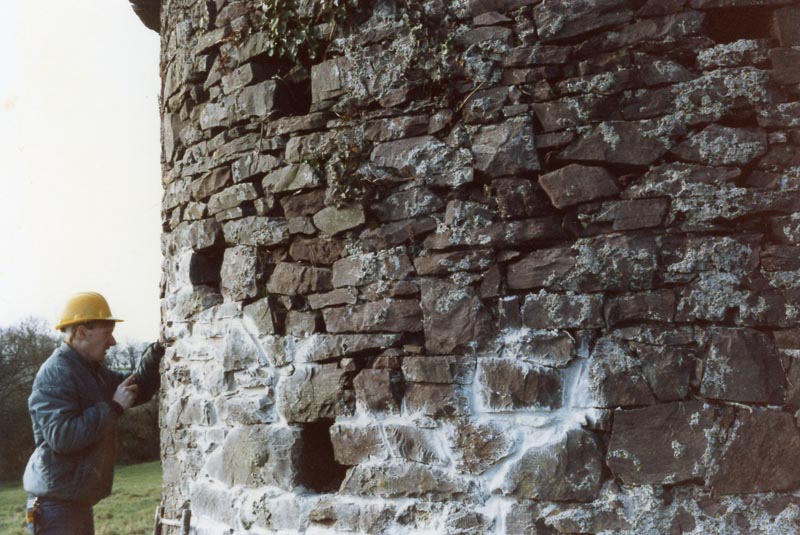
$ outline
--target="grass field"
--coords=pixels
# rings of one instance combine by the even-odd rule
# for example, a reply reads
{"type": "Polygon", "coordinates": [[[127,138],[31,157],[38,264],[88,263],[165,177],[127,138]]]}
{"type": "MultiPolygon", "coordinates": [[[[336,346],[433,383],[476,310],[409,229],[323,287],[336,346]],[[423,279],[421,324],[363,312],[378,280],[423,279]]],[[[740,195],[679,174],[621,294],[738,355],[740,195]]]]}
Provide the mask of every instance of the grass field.
{"type": "MultiPolygon", "coordinates": [[[[142,535],[152,533],[154,512],[160,500],[161,484],[161,470],[159,462],[117,467],[113,493],[94,508],[96,535],[142,535]]],[[[19,484],[0,484],[0,532],[4,535],[24,535],[28,533],[24,526],[24,511],[25,493],[19,484]]]]}

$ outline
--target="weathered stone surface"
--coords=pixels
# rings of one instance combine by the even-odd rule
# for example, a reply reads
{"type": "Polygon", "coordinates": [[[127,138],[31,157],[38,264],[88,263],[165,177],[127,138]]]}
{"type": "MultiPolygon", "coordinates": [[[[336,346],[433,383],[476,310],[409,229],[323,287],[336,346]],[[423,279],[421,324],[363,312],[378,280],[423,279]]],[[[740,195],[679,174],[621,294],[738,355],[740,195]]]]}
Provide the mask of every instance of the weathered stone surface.
{"type": "Polygon", "coordinates": [[[800,46],[800,9],[796,6],[788,6],[774,11],[772,18],[772,33],[778,40],[782,47],[791,47],[800,46]]]}
{"type": "Polygon", "coordinates": [[[557,248],[535,251],[524,257],[519,261],[510,265],[508,269],[507,281],[509,288],[514,289],[536,288],[543,287],[547,288],[555,286],[558,280],[565,276],[575,267],[577,260],[577,252],[570,247],[559,247],[557,248]]]}
{"type": "Polygon", "coordinates": [[[534,8],[534,16],[540,38],[545,42],[568,38],[601,29],[616,26],[630,21],[633,15],[626,2],[619,0],[602,0],[587,2],[575,5],[565,0],[545,0],[534,8]]]}
{"type": "Polygon", "coordinates": [[[409,383],[404,397],[405,409],[410,413],[419,412],[426,416],[437,419],[444,418],[458,418],[467,416],[469,412],[469,404],[467,395],[463,388],[457,385],[445,384],[417,383],[409,383]]]}
{"type": "Polygon", "coordinates": [[[605,162],[613,164],[621,164],[635,166],[647,166],[657,161],[669,148],[668,144],[663,140],[653,135],[648,135],[648,130],[652,130],[656,126],[643,121],[635,122],[611,121],[601,123],[589,133],[579,137],[565,149],[559,153],[558,158],[563,161],[570,161],[596,163],[605,162]]]}
{"type": "Polygon", "coordinates": [[[253,343],[249,336],[239,329],[229,329],[225,337],[222,353],[222,367],[225,372],[237,371],[256,366],[259,362],[258,350],[253,343]]]}
{"type": "Polygon", "coordinates": [[[694,352],[686,348],[644,344],[633,344],[633,349],[641,364],[641,368],[654,395],[658,401],[665,402],[685,399],[689,391],[690,382],[694,377],[695,362],[696,358],[694,352]]]}
{"type": "Polygon", "coordinates": [[[365,217],[363,209],[359,208],[345,208],[327,207],[316,214],[313,218],[314,225],[327,235],[332,236],[346,230],[354,228],[364,223],[365,217]]]}
{"type": "Polygon", "coordinates": [[[371,121],[366,124],[364,136],[371,141],[377,141],[381,142],[410,137],[416,137],[428,133],[429,118],[425,115],[393,117],[371,121]]]}
{"type": "Polygon", "coordinates": [[[641,292],[628,294],[610,298],[606,303],[605,310],[606,323],[611,327],[630,321],[652,321],[668,323],[672,321],[675,312],[676,298],[672,290],[663,290],[659,291],[641,292]]]}
{"type": "Polygon", "coordinates": [[[257,426],[236,427],[229,432],[220,448],[208,458],[207,468],[210,475],[230,486],[241,485],[252,487],[271,485],[288,490],[294,487],[300,456],[300,431],[294,429],[269,425],[255,425],[257,426]]]}
{"type": "Polygon", "coordinates": [[[751,329],[737,329],[715,328],[707,331],[705,337],[704,368],[700,386],[700,393],[708,398],[753,403],[779,403],[783,402],[784,376],[777,350],[771,337],[759,331],[751,329]]]}
{"type": "Polygon", "coordinates": [[[266,73],[263,65],[254,62],[247,63],[227,74],[222,76],[221,83],[222,89],[224,93],[231,93],[238,89],[251,84],[263,78],[266,73]]]}
{"type": "Polygon", "coordinates": [[[463,148],[453,148],[432,136],[423,136],[378,144],[372,152],[370,159],[373,166],[384,172],[379,175],[382,180],[397,181],[405,181],[413,179],[423,185],[458,187],[473,180],[473,172],[472,168],[473,158],[470,152],[463,148]]]}
{"type": "Polygon", "coordinates": [[[711,165],[745,165],[767,152],[767,137],[765,132],[755,129],[726,127],[712,124],[699,133],[692,135],[683,143],[672,150],[673,153],[683,160],[711,165]]]}
{"type": "Polygon", "coordinates": [[[243,203],[257,198],[258,194],[253,185],[248,183],[233,186],[211,196],[207,205],[209,214],[213,215],[224,210],[236,207],[243,203]]]}
{"type": "Polygon", "coordinates": [[[221,270],[221,294],[227,299],[235,301],[255,297],[258,293],[258,254],[254,247],[237,246],[225,249],[221,270]]]}
{"type": "Polygon", "coordinates": [[[568,364],[575,355],[576,347],[576,342],[568,333],[551,330],[533,330],[521,327],[521,321],[520,325],[510,326],[503,331],[501,340],[502,344],[501,357],[520,360],[548,367],[562,367],[568,364]]]}
{"type": "Polygon", "coordinates": [[[285,320],[285,326],[284,330],[286,334],[292,335],[300,337],[309,335],[319,330],[321,326],[321,318],[319,314],[315,312],[304,312],[291,310],[286,313],[285,320]]]}
{"type": "Polygon", "coordinates": [[[653,239],[646,237],[613,236],[577,241],[572,248],[560,247],[535,251],[508,267],[508,286],[513,289],[535,288],[542,287],[557,290],[568,290],[580,292],[635,290],[651,287],[658,268],[657,245],[653,239]]]}
{"type": "Polygon", "coordinates": [[[526,296],[522,308],[523,323],[527,326],[534,329],[566,329],[599,327],[603,325],[603,316],[602,311],[604,301],[602,295],[577,295],[557,294],[540,291],[539,293],[526,296]]]}
{"type": "Polygon", "coordinates": [[[590,57],[600,51],[614,51],[627,46],[649,43],[670,43],[673,47],[675,43],[684,44],[684,40],[690,43],[690,38],[696,36],[700,44],[707,46],[709,39],[697,36],[703,31],[704,14],[690,10],[685,12],[663,16],[636,20],[615,30],[602,33],[583,42],[576,53],[580,57],[590,57]]]}
{"type": "Polygon", "coordinates": [[[219,242],[222,236],[222,229],[217,221],[212,218],[181,224],[176,230],[176,235],[179,241],[189,246],[194,250],[199,251],[213,247],[219,242]]]}
{"type": "Polygon", "coordinates": [[[418,275],[442,275],[462,271],[483,271],[490,267],[494,262],[494,255],[492,250],[478,250],[459,251],[436,254],[420,255],[414,259],[414,267],[418,275]]]}
{"type": "Polygon", "coordinates": [[[463,246],[479,247],[493,244],[498,247],[513,247],[532,242],[545,242],[565,237],[565,232],[562,227],[560,218],[552,217],[542,217],[515,221],[481,224],[473,227],[462,225],[449,225],[425,239],[422,245],[427,248],[437,250],[463,246]]]}
{"type": "Polygon", "coordinates": [[[213,408],[219,421],[228,426],[235,426],[240,425],[249,426],[275,423],[279,419],[274,406],[274,391],[268,389],[265,394],[258,395],[246,394],[235,397],[218,397],[213,408]]]}
{"type": "Polygon", "coordinates": [[[444,201],[427,188],[412,188],[412,189],[401,191],[389,196],[381,202],[371,207],[373,212],[382,221],[397,221],[430,214],[438,211],[444,207],[444,201]]]}
{"type": "Polygon", "coordinates": [[[713,408],[698,401],[691,401],[658,405],[639,409],[615,411],[612,433],[607,456],[607,463],[612,472],[626,484],[641,485],[654,485],[675,484],[688,480],[704,478],[708,467],[706,463],[713,446],[712,437],[716,416],[713,408]]]}
{"type": "Polygon", "coordinates": [[[772,66],[771,75],[773,79],[782,84],[795,84],[800,83],[800,67],[798,67],[798,61],[800,61],[800,48],[792,47],[794,48],[786,48],[770,49],[769,56],[772,66]]]}
{"type": "Polygon", "coordinates": [[[718,467],[708,479],[707,484],[721,494],[735,494],[761,492],[782,492],[792,491],[800,485],[800,466],[796,461],[794,453],[800,445],[800,435],[791,414],[757,408],[751,411],[736,410],[736,421],[728,432],[727,440],[720,454],[717,458],[718,467]]]}
{"type": "Polygon", "coordinates": [[[223,232],[226,243],[231,244],[253,246],[261,246],[274,245],[288,241],[289,235],[286,219],[251,216],[237,220],[226,222],[223,226],[223,232]]]}
{"type": "Polygon", "coordinates": [[[554,409],[560,406],[562,395],[562,382],[559,374],[554,370],[508,359],[480,358],[478,364],[478,375],[479,393],[486,411],[505,411],[536,408],[545,408],[554,409]]]}
{"type": "Polygon", "coordinates": [[[313,309],[319,309],[331,306],[346,304],[355,304],[358,299],[358,294],[357,290],[350,288],[341,288],[322,294],[312,294],[307,296],[309,305],[313,309]]]}
{"type": "Polygon", "coordinates": [[[311,239],[301,238],[297,238],[292,241],[289,250],[290,256],[297,261],[306,262],[316,265],[328,265],[332,264],[344,254],[344,244],[341,240],[333,239],[315,238],[311,239]]]}
{"type": "Polygon", "coordinates": [[[357,334],[341,335],[317,334],[301,339],[295,348],[298,356],[302,356],[309,361],[314,362],[353,355],[361,352],[389,347],[400,339],[399,335],[385,334],[357,334]]]}
{"type": "Polygon", "coordinates": [[[606,117],[616,104],[618,100],[605,96],[588,94],[564,98],[557,100],[549,100],[545,102],[536,102],[531,105],[534,114],[544,132],[556,132],[568,128],[586,125],[599,121],[606,117]]]}
{"type": "Polygon", "coordinates": [[[690,0],[689,4],[692,8],[699,9],[726,8],[734,7],[757,6],[765,6],[787,4],[786,0],[690,0]]]}
{"type": "Polygon", "coordinates": [[[280,89],[275,80],[268,80],[258,84],[246,87],[241,90],[236,97],[235,102],[237,112],[239,116],[249,117],[266,118],[279,110],[282,97],[280,89]]]}
{"type": "MultiPolygon", "coordinates": [[[[327,496],[314,503],[312,508],[308,513],[308,517],[311,522],[315,523],[315,527],[320,527],[324,529],[332,529],[338,532],[352,532],[375,533],[387,532],[395,525],[394,520],[399,513],[396,505],[383,501],[379,501],[373,504],[360,502],[356,500],[336,500],[327,496]]],[[[300,531],[298,528],[293,531],[300,531]]]]}
{"type": "Polygon", "coordinates": [[[556,208],[562,208],[607,197],[611,197],[619,194],[619,189],[613,175],[603,168],[571,164],[559,170],[540,176],[539,182],[556,208]]]}
{"type": "Polygon", "coordinates": [[[333,286],[338,288],[346,286],[360,286],[380,280],[403,280],[413,272],[413,268],[407,254],[401,249],[390,251],[383,251],[379,253],[369,253],[349,256],[336,261],[333,265],[333,276],[332,280],[333,286]]]}
{"type": "Polygon", "coordinates": [[[435,433],[430,430],[422,429],[407,425],[385,425],[385,434],[391,450],[402,459],[427,465],[442,466],[447,465],[447,458],[442,454],[443,447],[435,433]]]}
{"type": "Polygon", "coordinates": [[[283,197],[279,201],[286,218],[301,217],[308,217],[312,216],[324,208],[325,194],[325,190],[321,188],[302,193],[298,192],[292,195],[283,197]]]}
{"type": "Polygon", "coordinates": [[[499,13],[510,11],[520,7],[535,4],[537,0],[469,0],[469,13],[474,17],[489,12],[501,12],[499,13]]]}
{"type": "Polygon", "coordinates": [[[600,213],[593,218],[591,222],[611,222],[613,231],[622,231],[658,227],[664,223],[671,204],[667,198],[660,199],[641,199],[626,201],[612,201],[603,203],[600,213]]]}
{"type": "Polygon", "coordinates": [[[421,241],[423,236],[429,233],[437,228],[437,222],[432,216],[392,222],[373,229],[364,230],[358,238],[362,249],[368,251],[378,251],[406,244],[413,244],[421,241]]]}
{"type": "Polygon", "coordinates": [[[536,151],[535,140],[533,133],[533,126],[530,118],[514,118],[500,124],[480,127],[472,137],[472,151],[475,156],[475,168],[493,177],[512,175],[530,171],[536,171],[540,169],[540,165],[536,151]]]}
{"type": "Polygon", "coordinates": [[[267,291],[273,294],[296,295],[325,292],[332,289],[332,273],[331,269],[311,267],[300,264],[287,262],[281,262],[275,268],[267,283],[267,291]]]}
{"type": "Polygon", "coordinates": [[[418,300],[408,299],[386,299],[376,302],[372,302],[361,305],[342,308],[330,308],[322,310],[328,332],[332,333],[353,332],[418,332],[422,330],[422,312],[418,300]]]}
{"type": "Polygon", "coordinates": [[[192,501],[192,509],[194,514],[218,522],[234,525],[237,519],[234,504],[234,494],[228,489],[224,489],[214,485],[210,482],[200,480],[193,488],[190,496],[192,501]]]}
{"type": "Polygon", "coordinates": [[[307,365],[296,369],[294,373],[283,380],[282,387],[279,391],[279,408],[288,422],[312,422],[325,419],[332,419],[338,416],[348,416],[352,414],[354,409],[354,397],[352,389],[346,389],[348,380],[346,371],[339,368],[335,365],[307,365]]]}
{"type": "Polygon", "coordinates": [[[551,443],[528,449],[514,465],[506,477],[503,487],[505,493],[524,500],[532,499],[550,501],[590,501],[597,497],[600,488],[602,464],[602,454],[596,440],[592,434],[581,429],[569,430],[562,438],[551,443]]]}
{"type": "Polygon", "coordinates": [[[290,235],[295,235],[299,234],[306,235],[312,235],[316,233],[317,229],[313,224],[311,218],[305,217],[297,217],[286,219],[290,235]]]}
{"type": "Polygon", "coordinates": [[[800,127],[800,102],[792,102],[788,103],[782,103],[759,110],[758,117],[758,125],[763,128],[790,127],[800,127]]]}
{"type": "Polygon", "coordinates": [[[335,98],[344,94],[346,90],[342,72],[350,67],[349,61],[345,58],[335,58],[312,66],[311,71],[311,80],[312,102],[318,102],[324,100],[335,98]]]}
{"type": "Polygon", "coordinates": [[[471,384],[475,375],[476,365],[476,358],[465,356],[425,356],[421,357],[404,357],[402,364],[402,371],[407,381],[424,383],[459,384],[471,384]]]}
{"type": "Polygon", "coordinates": [[[474,28],[463,33],[457,36],[456,40],[456,44],[465,48],[488,41],[495,40],[502,42],[507,46],[511,46],[513,38],[513,31],[509,28],[498,26],[481,26],[483,27],[474,28]]]}
{"type": "Polygon", "coordinates": [[[234,183],[240,183],[270,171],[280,165],[280,160],[271,155],[247,153],[233,162],[231,166],[231,172],[234,183]]]}
{"type": "Polygon", "coordinates": [[[800,269],[800,256],[798,256],[800,249],[796,246],[779,246],[767,245],[762,248],[761,255],[761,268],[765,271],[769,272],[788,271],[795,271],[800,269]]]}
{"type": "Polygon", "coordinates": [[[357,403],[372,412],[399,413],[399,391],[397,383],[399,378],[394,375],[391,370],[381,369],[365,369],[358,373],[353,381],[357,403]]]}
{"type": "Polygon", "coordinates": [[[354,466],[369,460],[385,460],[388,453],[382,437],[382,432],[378,426],[359,426],[351,424],[338,423],[331,426],[331,439],[333,446],[335,458],[338,463],[349,466],[354,466]]]}
{"type": "Polygon", "coordinates": [[[321,180],[318,172],[307,163],[296,164],[276,170],[264,177],[262,184],[264,191],[276,193],[299,190],[318,186],[321,180]]]}
{"type": "MultiPolygon", "coordinates": [[[[504,86],[483,91],[476,92],[469,100],[465,108],[464,117],[466,123],[488,123],[502,118],[502,112],[509,95],[509,89],[504,86]]],[[[468,39],[477,35],[490,35],[494,30],[488,32],[484,27],[480,34],[476,33],[469,36],[465,35],[468,39]]]]}
{"type": "Polygon", "coordinates": [[[462,495],[468,492],[469,488],[467,481],[450,475],[444,470],[411,462],[392,462],[388,463],[357,466],[350,471],[342,484],[341,491],[345,494],[350,494],[367,497],[392,498],[406,498],[423,497],[435,501],[442,501],[462,495]]]}
{"type": "Polygon", "coordinates": [[[602,338],[595,344],[590,361],[588,374],[590,383],[588,387],[596,406],[603,407],[617,407],[649,405],[656,401],[639,362],[634,353],[629,347],[609,338],[602,338]]]}
{"type": "Polygon", "coordinates": [[[219,103],[208,103],[201,108],[199,119],[199,125],[202,130],[207,130],[230,125],[235,117],[235,100],[231,97],[219,103]]]}
{"type": "Polygon", "coordinates": [[[723,44],[701,51],[698,55],[698,64],[704,70],[721,67],[735,67],[743,65],[753,65],[762,63],[766,61],[769,48],[769,43],[761,40],[747,39],[742,39],[729,43],[723,44]]]}
{"type": "Polygon", "coordinates": [[[513,452],[517,442],[514,431],[508,426],[498,422],[490,422],[486,424],[476,424],[469,421],[458,425],[450,437],[456,451],[460,453],[456,464],[460,470],[473,475],[477,475],[483,473],[513,452]]]}
{"type": "Polygon", "coordinates": [[[499,213],[504,219],[533,217],[548,213],[550,209],[550,204],[549,200],[541,188],[533,181],[527,179],[513,178],[500,178],[492,181],[491,189],[496,200],[499,213]]]}
{"type": "Polygon", "coordinates": [[[214,306],[222,302],[223,298],[218,291],[208,286],[202,285],[183,288],[176,293],[174,307],[171,312],[176,320],[181,321],[186,320],[197,314],[214,306]]]}
{"type": "Polygon", "coordinates": [[[421,284],[423,322],[426,340],[425,345],[429,352],[436,354],[448,354],[458,347],[477,349],[490,339],[493,333],[492,317],[472,288],[460,288],[444,281],[424,280],[421,284]]]}

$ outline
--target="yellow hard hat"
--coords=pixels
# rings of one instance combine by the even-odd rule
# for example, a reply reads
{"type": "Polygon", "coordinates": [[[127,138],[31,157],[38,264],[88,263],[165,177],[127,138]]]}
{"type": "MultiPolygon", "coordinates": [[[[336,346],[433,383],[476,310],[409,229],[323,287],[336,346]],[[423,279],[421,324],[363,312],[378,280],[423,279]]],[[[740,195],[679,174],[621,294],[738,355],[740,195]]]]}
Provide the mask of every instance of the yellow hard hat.
{"type": "Polygon", "coordinates": [[[120,322],[125,320],[113,318],[108,304],[106,300],[101,294],[94,292],[82,292],[72,296],[68,301],[55,328],[60,330],[67,326],[92,321],[100,320],[120,322]]]}

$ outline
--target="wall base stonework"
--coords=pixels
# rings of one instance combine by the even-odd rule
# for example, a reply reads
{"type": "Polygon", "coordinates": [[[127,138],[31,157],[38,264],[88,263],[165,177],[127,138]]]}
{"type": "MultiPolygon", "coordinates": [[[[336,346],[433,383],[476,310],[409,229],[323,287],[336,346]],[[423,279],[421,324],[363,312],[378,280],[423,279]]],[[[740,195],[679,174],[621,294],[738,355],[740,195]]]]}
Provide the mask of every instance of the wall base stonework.
{"type": "Polygon", "coordinates": [[[800,407],[800,74],[799,2],[792,0],[427,0],[422,2],[303,0],[162,0],[160,10],[135,2],[162,36],[163,253],[162,310],[169,343],[163,369],[161,431],[165,508],[169,517],[191,507],[193,533],[792,533],[800,530],[800,438],[795,413],[800,407]]]}

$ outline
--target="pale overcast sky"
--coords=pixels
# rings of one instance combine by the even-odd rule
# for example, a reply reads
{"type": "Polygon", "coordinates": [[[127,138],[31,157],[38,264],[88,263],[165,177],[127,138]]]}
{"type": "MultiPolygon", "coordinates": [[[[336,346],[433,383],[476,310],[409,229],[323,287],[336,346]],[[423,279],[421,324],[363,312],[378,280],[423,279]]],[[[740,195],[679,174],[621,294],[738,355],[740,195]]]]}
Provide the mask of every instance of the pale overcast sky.
{"type": "Polygon", "coordinates": [[[141,23],[126,0],[71,0],[50,2],[7,2],[0,23],[0,166],[0,326],[9,326],[25,316],[40,316],[53,326],[66,299],[76,291],[93,290],[105,294],[115,315],[127,320],[117,326],[117,340],[148,341],[157,338],[159,321],[160,235],[160,203],[161,193],[158,103],[159,36],[141,23]]]}

